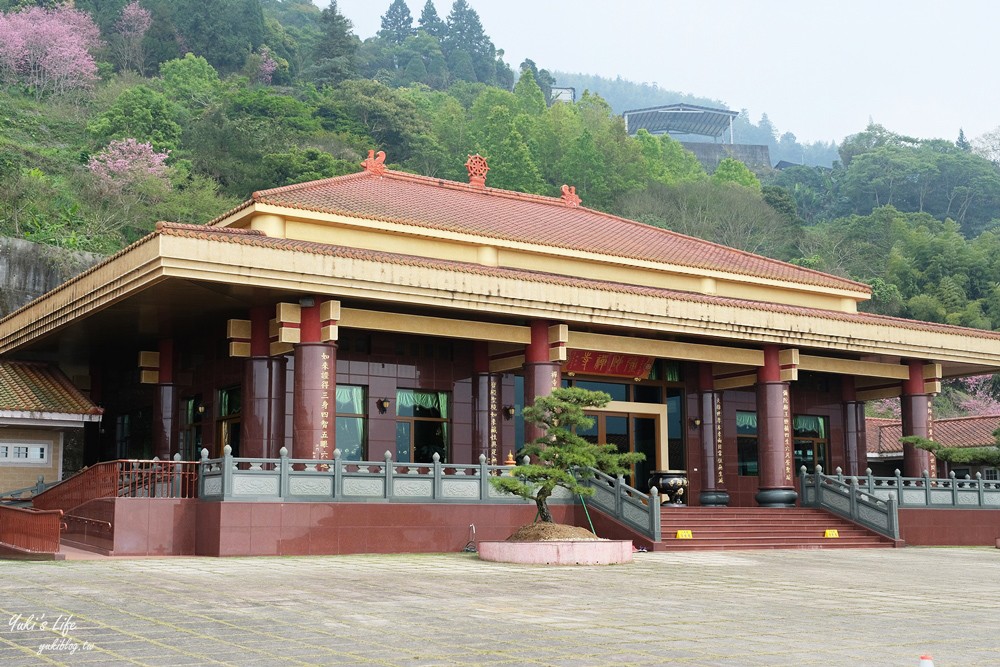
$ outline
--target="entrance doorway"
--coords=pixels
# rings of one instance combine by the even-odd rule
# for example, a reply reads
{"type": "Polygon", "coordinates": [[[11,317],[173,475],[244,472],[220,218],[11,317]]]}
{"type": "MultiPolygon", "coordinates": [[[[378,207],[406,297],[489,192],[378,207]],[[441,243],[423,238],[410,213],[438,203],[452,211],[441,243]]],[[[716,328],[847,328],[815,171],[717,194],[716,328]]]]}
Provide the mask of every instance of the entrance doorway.
{"type": "Polygon", "coordinates": [[[586,413],[594,419],[594,424],[589,430],[578,429],[577,433],[589,442],[613,444],[622,453],[638,452],[645,455],[645,460],[634,464],[630,472],[624,476],[626,483],[642,491],[648,491],[648,480],[652,471],[657,469],[658,461],[663,459],[665,452],[658,444],[666,442],[665,406],[614,402],[606,409],[601,411],[590,410],[586,413]],[[624,405],[637,407],[640,411],[633,412],[613,410],[624,405]]]}

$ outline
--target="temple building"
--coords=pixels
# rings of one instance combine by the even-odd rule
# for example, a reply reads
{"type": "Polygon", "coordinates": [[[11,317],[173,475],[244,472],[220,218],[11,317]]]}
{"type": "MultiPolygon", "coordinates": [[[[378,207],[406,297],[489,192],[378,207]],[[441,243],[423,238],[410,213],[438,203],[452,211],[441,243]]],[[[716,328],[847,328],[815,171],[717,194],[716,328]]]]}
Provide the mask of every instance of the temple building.
{"type": "MultiPolygon", "coordinates": [[[[462,183],[393,171],[373,152],[356,174],[255,192],[250,200],[202,226],[159,222],[154,232],[0,321],[0,354],[5,361],[46,362],[63,373],[104,412],[100,422],[86,422],[85,463],[124,459],[220,457],[227,446],[237,456],[320,460],[377,461],[460,464],[502,462],[538,433],[521,419],[520,408],[561,385],[603,390],[613,397],[585,436],[647,455],[627,480],[642,491],[657,471],[686,471],[690,505],[786,507],[797,504],[800,466],[862,474],[867,464],[865,400],[899,396],[903,406],[902,434],[933,435],[932,397],[944,379],[1000,370],[1000,333],[862,313],[857,306],[872,296],[867,285],[588,209],[571,186],[554,198],[487,187],[488,165],[479,155],[468,159],[470,182],[462,183]]],[[[936,471],[928,453],[907,446],[900,456],[906,476],[936,471]]]]}

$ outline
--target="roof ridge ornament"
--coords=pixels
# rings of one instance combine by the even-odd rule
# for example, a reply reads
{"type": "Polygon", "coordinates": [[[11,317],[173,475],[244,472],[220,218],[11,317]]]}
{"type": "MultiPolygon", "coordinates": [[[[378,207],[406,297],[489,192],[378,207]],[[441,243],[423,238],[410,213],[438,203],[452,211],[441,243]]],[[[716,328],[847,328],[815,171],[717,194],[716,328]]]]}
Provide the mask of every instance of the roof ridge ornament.
{"type": "Polygon", "coordinates": [[[582,201],[580,197],[576,194],[576,190],[575,186],[571,186],[564,184],[561,189],[562,194],[561,197],[568,207],[578,207],[582,201]]]}
{"type": "Polygon", "coordinates": [[[467,168],[469,176],[469,183],[474,187],[481,188],[485,188],[486,175],[489,170],[486,159],[477,153],[476,155],[470,155],[465,165],[467,168]]]}
{"type": "Polygon", "coordinates": [[[376,154],[375,150],[369,150],[367,159],[361,162],[361,166],[368,172],[374,176],[381,176],[385,173],[386,169],[384,162],[386,155],[384,151],[380,151],[376,154]]]}

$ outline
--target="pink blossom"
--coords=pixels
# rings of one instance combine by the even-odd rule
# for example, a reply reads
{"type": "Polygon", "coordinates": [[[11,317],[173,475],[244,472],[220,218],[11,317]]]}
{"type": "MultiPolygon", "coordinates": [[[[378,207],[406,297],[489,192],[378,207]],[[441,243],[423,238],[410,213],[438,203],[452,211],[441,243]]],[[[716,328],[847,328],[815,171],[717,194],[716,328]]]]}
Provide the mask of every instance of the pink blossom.
{"type": "Polygon", "coordinates": [[[278,69],[278,62],[273,58],[270,50],[264,45],[260,51],[260,63],[255,78],[259,82],[267,85],[271,82],[273,73],[278,69]]]}
{"type": "Polygon", "coordinates": [[[101,188],[108,193],[120,193],[149,179],[155,179],[168,187],[166,160],[170,152],[159,153],[153,150],[151,143],[141,143],[132,137],[122,140],[114,140],[103,150],[91,157],[87,167],[96,178],[101,188]]]}
{"type": "Polygon", "coordinates": [[[96,63],[88,50],[100,47],[99,30],[87,14],[66,6],[51,10],[32,6],[15,13],[0,16],[0,72],[7,83],[22,83],[35,92],[36,98],[48,93],[63,93],[72,90],[89,88],[97,78],[96,63]]]}
{"type": "Polygon", "coordinates": [[[144,37],[152,22],[152,17],[150,12],[140,6],[137,0],[133,1],[125,6],[115,26],[118,35],[114,41],[114,49],[122,70],[134,68],[141,74],[143,70],[145,55],[142,43],[144,37]]]}

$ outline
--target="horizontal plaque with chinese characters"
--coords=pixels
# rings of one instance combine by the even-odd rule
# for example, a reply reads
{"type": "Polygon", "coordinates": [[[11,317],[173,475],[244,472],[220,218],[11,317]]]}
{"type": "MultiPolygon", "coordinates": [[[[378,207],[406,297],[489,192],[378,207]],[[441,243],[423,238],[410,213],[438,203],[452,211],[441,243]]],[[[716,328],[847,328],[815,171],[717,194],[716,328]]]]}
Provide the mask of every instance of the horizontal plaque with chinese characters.
{"type": "Polygon", "coordinates": [[[598,352],[585,350],[569,350],[567,362],[564,370],[569,373],[624,377],[646,379],[651,372],[655,357],[641,355],[598,352]]]}

